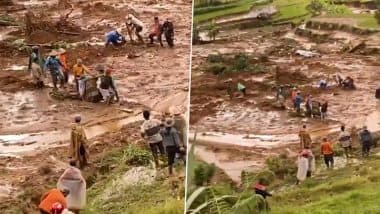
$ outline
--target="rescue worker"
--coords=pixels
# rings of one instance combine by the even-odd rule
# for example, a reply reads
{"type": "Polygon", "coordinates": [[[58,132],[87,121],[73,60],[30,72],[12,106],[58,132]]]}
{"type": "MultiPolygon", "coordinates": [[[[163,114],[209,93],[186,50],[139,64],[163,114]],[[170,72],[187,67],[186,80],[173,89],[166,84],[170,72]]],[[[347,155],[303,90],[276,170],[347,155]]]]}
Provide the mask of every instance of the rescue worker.
{"type": "Polygon", "coordinates": [[[163,145],[164,145],[168,160],[168,166],[169,176],[173,175],[173,167],[175,160],[176,154],[180,151],[184,151],[184,149],[183,145],[181,145],[179,137],[178,132],[174,127],[174,120],[171,118],[167,118],[165,121],[164,125],[164,129],[161,130],[160,133],[162,137],[163,141],[163,145]]]}
{"type": "Polygon", "coordinates": [[[70,193],[69,190],[66,189],[62,190],[56,189],[54,188],[45,193],[41,198],[41,201],[38,207],[40,211],[41,214],[52,214],[52,208],[54,208],[53,204],[58,203],[64,208],[67,208],[66,198],[69,194],[70,193]]]}
{"type": "Polygon", "coordinates": [[[171,49],[172,48],[174,47],[174,26],[172,22],[168,17],[164,23],[163,22],[162,29],[163,33],[165,37],[166,41],[171,49]]]}
{"type": "Polygon", "coordinates": [[[81,170],[82,169],[88,164],[88,155],[89,157],[87,146],[88,141],[83,126],[79,123],[81,123],[81,117],[79,116],[74,117],[75,124],[72,129],[71,134],[71,142],[69,152],[69,158],[75,160],[77,166],[78,165],[81,170]]]}
{"type": "Polygon", "coordinates": [[[42,88],[44,85],[43,81],[43,77],[45,77],[45,75],[43,71],[44,69],[44,61],[41,55],[40,48],[37,46],[33,46],[32,49],[31,53],[29,57],[28,72],[30,72],[32,76],[33,80],[33,81],[37,87],[38,88],[42,88]]]}
{"type": "Polygon", "coordinates": [[[368,157],[370,152],[371,147],[373,138],[372,139],[372,135],[367,128],[367,126],[364,126],[362,131],[359,133],[359,137],[362,147],[362,157],[368,157]]]}
{"type": "Polygon", "coordinates": [[[154,23],[151,29],[151,31],[149,35],[150,42],[151,46],[154,42],[154,37],[158,37],[157,38],[161,46],[162,47],[163,47],[162,38],[162,25],[161,25],[158,17],[154,17],[154,23]]]}
{"type": "Polygon", "coordinates": [[[120,46],[124,44],[125,44],[126,41],[124,36],[119,32],[121,31],[117,29],[106,33],[105,40],[105,46],[108,47],[110,43],[111,44],[114,46],[120,46]]]}
{"type": "Polygon", "coordinates": [[[144,25],[142,21],[141,21],[131,14],[130,14],[125,18],[127,18],[126,25],[129,36],[131,41],[134,42],[134,40],[132,34],[134,33],[140,42],[144,44],[144,41],[142,35],[141,35],[144,29],[144,25]]]}
{"type": "Polygon", "coordinates": [[[114,81],[113,77],[111,75],[111,70],[109,69],[105,71],[105,67],[103,65],[99,65],[96,69],[97,69],[99,73],[99,77],[100,81],[99,84],[99,88],[98,88],[102,96],[105,101],[105,103],[109,105],[113,102],[115,96],[116,98],[116,102],[119,102],[119,98],[118,94],[114,81]]]}
{"type": "Polygon", "coordinates": [[[151,117],[150,111],[146,110],[143,111],[144,122],[141,126],[141,135],[147,142],[148,143],[151,150],[154,161],[156,166],[154,167],[158,168],[159,166],[158,152],[162,157],[165,153],[165,151],[163,145],[163,141],[162,137],[160,133],[161,127],[161,123],[159,120],[152,118],[151,117]]]}
{"type": "Polygon", "coordinates": [[[349,132],[345,130],[345,126],[343,125],[342,124],[341,129],[338,139],[342,148],[344,149],[345,154],[347,158],[349,158],[349,154],[351,151],[351,144],[352,140],[351,136],[349,132]]]}
{"type": "Polygon", "coordinates": [[[67,53],[65,49],[61,48],[59,50],[59,61],[60,61],[62,65],[61,69],[63,74],[65,84],[66,83],[68,83],[69,77],[69,68],[67,62],[67,53]]]}
{"type": "Polygon", "coordinates": [[[78,58],[75,65],[73,67],[73,71],[76,87],[78,93],[80,98],[83,99],[83,98],[85,91],[85,83],[86,75],[89,74],[90,74],[89,69],[84,65],[83,64],[82,60],[78,58]]]}
{"type": "Polygon", "coordinates": [[[307,130],[306,124],[305,123],[302,127],[302,128],[299,133],[300,141],[300,149],[309,148],[311,147],[311,143],[312,143],[311,137],[308,131],[307,130]]]}
{"type": "Polygon", "coordinates": [[[323,141],[321,145],[321,154],[323,155],[325,164],[326,164],[327,168],[333,168],[334,166],[334,155],[332,143],[328,141],[326,137],[322,139],[324,140],[323,141]]]}
{"type": "Polygon", "coordinates": [[[70,163],[70,167],[68,167],[60,177],[57,183],[57,188],[63,188],[69,190],[70,194],[66,197],[67,207],[67,208],[75,214],[79,214],[80,210],[84,209],[86,204],[86,181],[83,177],[81,171],[77,168],[76,167],[76,161],[71,159],[70,163]]]}
{"type": "Polygon", "coordinates": [[[49,55],[45,63],[45,67],[44,68],[50,72],[52,79],[53,84],[55,91],[57,88],[57,84],[59,79],[60,81],[60,86],[63,87],[64,85],[64,79],[63,75],[61,71],[61,67],[63,67],[63,66],[57,57],[58,53],[57,52],[53,50],[49,55]]]}

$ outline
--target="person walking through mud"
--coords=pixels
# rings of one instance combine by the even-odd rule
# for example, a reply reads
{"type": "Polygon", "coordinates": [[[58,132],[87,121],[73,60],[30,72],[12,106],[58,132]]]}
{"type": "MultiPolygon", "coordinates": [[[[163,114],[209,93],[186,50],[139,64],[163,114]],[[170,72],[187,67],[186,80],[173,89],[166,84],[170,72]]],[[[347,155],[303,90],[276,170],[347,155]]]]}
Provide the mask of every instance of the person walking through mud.
{"type": "Polygon", "coordinates": [[[64,81],[67,85],[69,78],[69,68],[67,62],[67,53],[65,49],[61,48],[59,50],[59,61],[60,61],[62,65],[61,69],[64,77],[64,81]]]}
{"type": "Polygon", "coordinates": [[[168,160],[168,168],[169,176],[173,175],[173,167],[175,160],[176,154],[181,151],[184,151],[184,147],[181,145],[179,137],[178,132],[174,127],[174,120],[171,118],[166,118],[165,122],[164,123],[164,129],[161,130],[160,133],[162,137],[163,141],[163,145],[164,145],[168,160]]]}
{"type": "Polygon", "coordinates": [[[327,116],[328,106],[328,101],[324,101],[322,105],[320,106],[321,120],[325,120],[327,116]]]}
{"type": "Polygon", "coordinates": [[[326,165],[327,168],[331,168],[331,170],[334,166],[334,153],[332,143],[328,141],[328,140],[325,136],[321,145],[321,154],[323,155],[324,161],[326,165]]]}
{"type": "Polygon", "coordinates": [[[369,155],[372,144],[373,139],[372,135],[368,129],[367,126],[364,126],[362,131],[359,134],[359,138],[361,143],[362,149],[362,157],[368,157],[369,155]]]}
{"type": "Polygon", "coordinates": [[[173,126],[177,131],[179,136],[180,142],[180,144],[183,149],[183,150],[178,151],[178,153],[177,153],[180,157],[180,158],[184,163],[186,166],[186,154],[187,132],[187,124],[185,116],[181,114],[180,109],[177,107],[172,106],[172,107],[169,108],[170,113],[173,118],[174,122],[174,126],[173,126]]]}
{"type": "Polygon", "coordinates": [[[144,120],[145,120],[141,126],[141,135],[148,143],[152,153],[153,158],[155,163],[155,167],[158,168],[159,166],[159,159],[158,154],[159,152],[161,156],[165,155],[165,151],[163,145],[163,141],[162,137],[160,133],[161,127],[161,123],[159,120],[151,118],[151,116],[150,111],[146,110],[143,111],[143,116],[144,120]]]}
{"type": "Polygon", "coordinates": [[[338,139],[342,148],[343,148],[347,159],[349,156],[351,152],[352,147],[351,144],[352,140],[351,136],[349,132],[345,130],[345,125],[341,126],[341,130],[338,139]]]}
{"type": "Polygon", "coordinates": [[[161,46],[162,47],[163,47],[162,38],[162,26],[160,22],[158,17],[154,17],[154,23],[151,29],[151,31],[149,35],[150,43],[150,45],[153,45],[154,41],[154,37],[158,37],[157,38],[161,46]]]}
{"type": "Polygon", "coordinates": [[[307,97],[305,102],[306,112],[306,116],[313,118],[313,111],[312,113],[313,107],[313,99],[312,95],[308,95],[308,97],[307,97]]]}
{"type": "Polygon", "coordinates": [[[111,75],[111,70],[109,69],[108,68],[105,72],[105,68],[103,65],[100,65],[96,66],[96,68],[99,73],[99,80],[100,78],[99,88],[98,88],[106,104],[109,105],[113,103],[115,96],[116,98],[116,102],[119,102],[119,98],[116,86],[115,85],[113,77],[111,75]]]}
{"type": "Polygon", "coordinates": [[[53,50],[49,55],[45,63],[44,69],[49,71],[51,75],[53,84],[55,91],[57,88],[57,84],[59,79],[60,81],[60,87],[63,88],[64,86],[64,77],[62,73],[61,69],[63,66],[61,62],[57,58],[58,53],[57,52],[53,50]]]}
{"type": "Polygon", "coordinates": [[[81,117],[79,116],[74,117],[75,124],[72,129],[71,134],[71,142],[69,152],[69,158],[75,160],[77,166],[78,165],[81,170],[82,169],[86,166],[88,165],[88,160],[89,156],[87,146],[88,141],[83,127],[80,123],[81,123],[81,117]]]}
{"type": "Polygon", "coordinates": [[[35,84],[37,88],[43,88],[44,84],[43,79],[46,75],[45,74],[43,71],[44,69],[44,59],[42,58],[40,48],[37,46],[33,46],[29,57],[28,72],[30,72],[32,76],[34,84],[35,84]]]}
{"type": "Polygon", "coordinates": [[[68,207],[67,206],[66,197],[69,195],[70,191],[66,189],[60,190],[61,189],[56,189],[54,188],[43,194],[41,198],[41,201],[38,207],[40,211],[40,214],[52,214],[52,209],[55,207],[52,205],[56,204],[60,204],[61,205],[63,209],[59,209],[62,210],[68,207]]]}
{"type": "Polygon", "coordinates": [[[301,104],[303,101],[303,97],[302,99],[301,92],[299,91],[297,91],[297,94],[294,99],[294,107],[296,111],[298,114],[301,113],[301,104]]]}
{"type": "Polygon", "coordinates": [[[168,17],[164,23],[163,22],[162,29],[163,33],[165,37],[166,41],[171,49],[172,48],[174,47],[174,26],[172,22],[168,17]]]}
{"type": "Polygon", "coordinates": [[[302,128],[299,132],[300,144],[300,148],[301,150],[307,147],[309,148],[311,147],[311,143],[312,143],[311,137],[308,131],[307,132],[307,127],[305,123],[302,127],[302,128]]]}
{"type": "Polygon", "coordinates": [[[74,78],[76,86],[76,89],[78,93],[80,98],[83,100],[83,98],[85,91],[85,85],[86,75],[89,74],[90,74],[89,69],[84,65],[83,64],[82,60],[78,58],[75,65],[73,66],[73,70],[74,78]]]}
{"type": "Polygon", "coordinates": [[[296,184],[298,185],[299,183],[304,181],[307,177],[311,177],[312,173],[315,169],[315,159],[313,154],[310,148],[309,147],[305,147],[299,154],[297,160],[297,180],[296,184]]]}
{"type": "Polygon", "coordinates": [[[131,14],[130,14],[125,18],[127,18],[126,25],[129,37],[130,37],[131,42],[135,42],[134,41],[132,34],[134,33],[138,39],[140,43],[144,44],[145,43],[143,39],[142,33],[144,29],[144,25],[142,21],[141,21],[131,14]]]}

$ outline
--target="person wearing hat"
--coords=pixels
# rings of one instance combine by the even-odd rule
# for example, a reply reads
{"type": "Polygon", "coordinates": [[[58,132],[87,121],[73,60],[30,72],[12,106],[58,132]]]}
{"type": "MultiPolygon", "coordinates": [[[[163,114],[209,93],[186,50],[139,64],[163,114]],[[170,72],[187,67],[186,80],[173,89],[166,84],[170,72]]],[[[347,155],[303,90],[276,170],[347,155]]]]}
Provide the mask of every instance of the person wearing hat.
{"type": "Polygon", "coordinates": [[[64,78],[64,82],[67,83],[68,83],[69,75],[69,68],[67,62],[67,53],[65,49],[61,48],[59,50],[59,61],[61,62],[62,66],[62,71],[64,78]]]}
{"type": "Polygon", "coordinates": [[[106,70],[104,66],[102,65],[100,65],[96,67],[96,68],[99,73],[99,77],[100,81],[98,88],[102,96],[106,103],[106,104],[110,105],[113,102],[114,98],[115,96],[116,98],[116,102],[119,102],[119,98],[117,90],[115,85],[114,80],[111,74],[111,70],[109,69],[106,70]]]}
{"type": "Polygon", "coordinates": [[[175,161],[176,154],[180,151],[184,151],[184,147],[181,144],[178,132],[174,127],[174,120],[171,118],[167,118],[164,123],[164,128],[160,131],[163,140],[163,144],[167,155],[168,161],[168,167],[169,175],[173,175],[173,165],[175,161]]]}
{"type": "Polygon", "coordinates": [[[49,55],[45,63],[45,67],[44,68],[50,72],[52,78],[53,86],[54,84],[54,89],[57,89],[57,85],[59,79],[60,81],[60,86],[63,87],[64,85],[64,79],[61,69],[63,66],[62,64],[57,57],[58,54],[57,51],[53,50],[49,55]]]}
{"type": "Polygon", "coordinates": [[[171,106],[169,109],[170,114],[174,121],[174,127],[178,132],[180,140],[181,147],[185,149],[183,151],[179,151],[179,153],[181,156],[181,158],[184,162],[186,165],[186,153],[187,133],[187,121],[184,115],[182,114],[181,113],[180,109],[176,106],[171,106]]]}
{"type": "Polygon", "coordinates": [[[76,160],[74,161],[79,164],[79,168],[83,169],[82,168],[87,165],[88,160],[89,156],[87,146],[87,142],[88,142],[84,128],[80,123],[81,123],[81,116],[77,116],[74,118],[75,124],[71,131],[71,141],[70,145],[69,154],[70,159],[76,160]]]}
{"type": "Polygon", "coordinates": [[[86,75],[89,74],[90,74],[89,69],[85,66],[80,58],[78,58],[75,65],[74,65],[72,70],[74,75],[74,79],[76,84],[76,88],[78,92],[81,99],[83,99],[83,97],[85,90],[85,85],[86,75]]]}
{"type": "Polygon", "coordinates": [[[110,43],[111,44],[115,46],[119,46],[124,44],[125,42],[125,37],[119,32],[122,30],[118,29],[116,29],[111,31],[107,33],[106,32],[105,41],[105,46],[108,47],[110,43]]]}
{"type": "Polygon", "coordinates": [[[144,44],[144,41],[142,35],[141,35],[143,31],[144,27],[144,25],[142,21],[141,21],[131,14],[128,14],[126,24],[127,29],[129,37],[132,42],[134,41],[132,35],[133,31],[134,33],[140,42],[144,44]]]}
{"type": "Polygon", "coordinates": [[[310,134],[307,130],[307,127],[305,123],[302,127],[302,128],[299,132],[300,144],[300,148],[301,150],[307,147],[310,147],[312,142],[310,134]]]}
{"type": "Polygon", "coordinates": [[[362,157],[368,157],[369,155],[372,144],[373,138],[371,133],[368,129],[367,126],[363,126],[363,130],[359,133],[359,136],[360,142],[362,146],[362,157]]]}
{"type": "Polygon", "coordinates": [[[162,38],[162,25],[161,25],[158,17],[154,17],[154,23],[151,29],[151,31],[149,35],[150,40],[150,44],[152,45],[154,41],[154,37],[158,37],[157,38],[161,46],[162,47],[163,47],[162,38]]]}
{"type": "Polygon", "coordinates": [[[40,48],[37,46],[33,46],[32,49],[31,53],[29,57],[28,71],[32,74],[33,82],[36,84],[37,88],[42,88],[44,85],[43,81],[43,77],[45,76],[43,71],[44,67],[44,61],[42,57],[40,52],[40,48]]]}
{"type": "Polygon", "coordinates": [[[163,33],[165,37],[166,41],[171,49],[172,48],[174,47],[174,26],[172,22],[168,17],[164,23],[163,22],[162,29],[163,33]]]}
{"type": "Polygon", "coordinates": [[[54,208],[58,210],[55,211],[66,209],[67,207],[66,197],[69,195],[70,191],[66,189],[58,189],[54,188],[45,193],[41,198],[41,201],[38,207],[40,211],[41,214],[52,214],[52,210],[54,211],[53,207],[54,208]],[[61,206],[56,205],[60,203],[61,206]],[[52,206],[55,204],[56,206],[52,206]]]}

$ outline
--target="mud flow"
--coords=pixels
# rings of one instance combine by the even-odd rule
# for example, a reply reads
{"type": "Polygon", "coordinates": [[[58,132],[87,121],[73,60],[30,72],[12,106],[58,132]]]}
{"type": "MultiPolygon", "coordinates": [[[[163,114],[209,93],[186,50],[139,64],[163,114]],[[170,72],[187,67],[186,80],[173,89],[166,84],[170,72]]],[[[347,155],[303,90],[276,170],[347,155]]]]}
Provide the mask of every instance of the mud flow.
{"type": "MultiPolygon", "coordinates": [[[[298,133],[303,123],[307,124],[314,142],[318,143],[321,136],[334,136],[342,124],[351,129],[355,126],[358,130],[365,124],[373,132],[380,131],[380,102],[375,97],[375,90],[380,87],[378,73],[380,56],[378,51],[380,46],[379,33],[374,32],[364,36],[340,30],[326,30],[314,28],[314,23],[307,23],[295,27],[287,24],[244,29],[231,29],[228,23],[246,20],[247,16],[228,17],[216,21],[221,30],[214,41],[206,37],[201,38],[202,44],[193,45],[190,131],[194,134],[189,140],[194,140],[195,134],[197,143],[195,153],[201,159],[210,163],[214,162],[236,182],[240,182],[240,174],[241,170],[252,171],[262,168],[267,157],[284,153],[295,155],[297,151],[298,133]],[[312,95],[314,100],[319,102],[328,101],[329,106],[327,119],[322,121],[319,117],[299,117],[294,113],[289,94],[294,85],[300,89],[304,98],[308,95],[312,95]],[[338,74],[343,78],[350,75],[354,80],[357,90],[343,90],[333,79],[338,74]],[[246,57],[244,62],[251,66],[246,72],[231,67],[242,53],[246,57]],[[287,90],[285,103],[286,109],[282,108],[276,98],[276,90],[282,85],[287,90]],[[329,34],[328,40],[317,41],[309,34],[299,33],[310,29],[315,34],[329,34]],[[246,88],[246,96],[237,90],[237,85],[240,81],[246,88]],[[325,80],[329,83],[326,89],[319,89],[319,80],[325,80]]],[[[338,20],[316,20],[320,22],[335,22],[338,20]]],[[[267,8],[269,14],[272,8],[267,8]]]]}
{"type": "MultiPolygon", "coordinates": [[[[128,133],[134,141],[142,140],[136,135],[142,119],[141,110],[150,108],[157,115],[167,111],[171,106],[175,106],[185,114],[188,95],[188,78],[190,46],[191,6],[188,1],[119,1],[113,0],[105,1],[49,0],[15,0],[0,7],[0,167],[2,172],[0,176],[0,201],[5,201],[9,207],[26,184],[26,175],[35,175],[33,183],[27,186],[39,185],[45,177],[39,174],[38,168],[48,163],[67,163],[67,147],[74,116],[80,114],[87,134],[96,149],[106,149],[101,145],[107,138],[110,147],[120,146],[120,139],[114,136],[121,135],[120,130],[124,128],[124,136],[128,133]],[[27,69],[30,48],[35,45],[41,46],[43,57],[53,49],[66,48],[69,68],[73,66],[79,57],[94,75],[96,64],[101,63],[112,69],[113,74],[120,98],[120,102],[108,106],[104,103],[91,103],[68,97],[56,97],[51,94],[52,88],[50,76],[46,77],[47,87],[37,90],[27,69]],[[154,45],[147,45],[130,42],[125,25],[127,14],[133,14],[145,24],[147,29],[143,33],[147,43],[149,30],[155,16],[159,17],[162,22],[168,18],[172,20],[175,27],[174,48],[169,48],[164,38],[164,47],[160,47],[156,40],[154,45]],[[105,33],[118,28],[127,38],[127,43],[120,47],[104,47],[105,33]],[[131,127],[126,133],[124,127],[131,127]],[[113,143],[108,140],[114,139],[113,143]]],[[[63,89],[58,90],[64,94],[69,94],[75,90],[74,78],[70,75],[69,84],[63,89]]],[[[0,203],[0,209],[4,206],[0,203]]]]}

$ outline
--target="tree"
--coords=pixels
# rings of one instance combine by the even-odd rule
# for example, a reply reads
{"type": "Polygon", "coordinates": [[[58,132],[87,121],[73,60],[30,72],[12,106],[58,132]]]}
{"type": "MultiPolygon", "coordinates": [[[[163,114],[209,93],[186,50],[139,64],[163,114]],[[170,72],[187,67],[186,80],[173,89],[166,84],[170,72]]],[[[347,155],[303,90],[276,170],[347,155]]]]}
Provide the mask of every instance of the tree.
{"type": "Polygon", "coordinates": [[[208,33],[208,37],[213,41],[215,41],[216,40],[216,36],[219,34],[220,30],[220,29],[213,21],[212,23],[208,25],[206,29],[208,33]]]}

